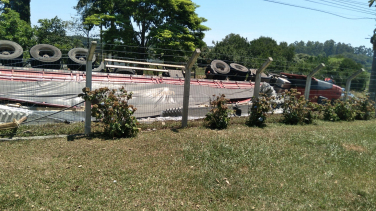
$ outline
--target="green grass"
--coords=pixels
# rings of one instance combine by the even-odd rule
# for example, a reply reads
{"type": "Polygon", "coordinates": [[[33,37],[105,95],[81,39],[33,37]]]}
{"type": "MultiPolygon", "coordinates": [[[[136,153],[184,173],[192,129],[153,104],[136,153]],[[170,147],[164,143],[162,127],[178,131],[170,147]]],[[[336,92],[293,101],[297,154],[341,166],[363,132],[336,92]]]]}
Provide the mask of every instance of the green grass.
{"type": "Polygon", "coordinates": [[[70,141],[63,139],[0,142],[0,210],[146,210],[324,210],[376,210],[376,164],[376,120],[370,121],[340,122],[336,123],[317,121],[315,125],[297,126],[288,126],[277,123],[268,123],[264,129],[251,128],[239,123],[233,124],[226,130],[210,130],[199,125],[200,122],[191,122],[191,127],[186,129],[169,128],[143,132],[135,138],[127,139],[104,140],[97,138],[80,138],[70,141]]]}

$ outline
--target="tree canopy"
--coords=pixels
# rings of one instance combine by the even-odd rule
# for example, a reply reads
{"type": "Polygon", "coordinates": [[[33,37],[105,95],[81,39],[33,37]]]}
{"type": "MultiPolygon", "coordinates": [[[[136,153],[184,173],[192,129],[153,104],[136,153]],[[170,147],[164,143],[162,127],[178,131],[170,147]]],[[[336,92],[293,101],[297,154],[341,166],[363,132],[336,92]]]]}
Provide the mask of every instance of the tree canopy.
{"type": "Polygon", "coordinates": [[[35,40],[31,37],[33,37],[33,30],[28,23],[20,19],[19,13],[9,8],[5,8],[1,14],[0,15],[0,40],[10,40],[16,42],[21,45],[24,49],[28,48],[35,44],[35,40]]]}
{"type": "Polygon", "coordinates": [[[240,63],[247,66],[251,65],[251,46],[247,38],[242,37],[238,34],[228,34],[222,41],[214,43],[215,45],[211,52],[211,57],[222,60],[240,63]]]}
{"type": "Polygon", "coordinates": [[[57,17],[55,17],[51,19],[42,19],[38,20],[39,26],[34,27],[35,31],[35,35],[37,39],[37,43],[44,44],[50,44],[62,49],[63,50],[69,50],[74,47],[75,47],[81,43],[76,43],[74,42],[79,42],[73,38],[67,36],[67,29],[69,25],[70,24],[66,21],[62,20],[56,16],[57,17]]]}
{"type": "Polygon", "coordinates": [[[79,0],[76,8],[78,11],[87,15],[84,23],[98,25],[104,28],[102,35],[104,42],[108,45],[119,44],[137,46],[139,47],[139,56],[144,57],[148,47],[174,49],[186,51],[192,51],[196,48],[206,45],[202,40],[204,37],[204,32],[210,29],[202,24],[207,20],[198,16],[195,11],[198,6],[190,0],[159,1],[155,0],[110,0],[106,1],[96,0],[79,0]]]}
{"type": "Polygon", "coordinates": [[[5,7],[11,8],[13,10],[19,13],[20,19],[24,21],[30,25],[30,1],[32,0],[6,0],[5,5],[5,7]]]}
{"type": "Polygon", "coordinates": [[[366,48],[365,46],[354,47],[349,44],[347,44],[339,42],[338,43],[333,40],[328,40],[323,43],[316,41],[317,42],[310,41],[306,42],[302,41],[298,42],[295,42],[289,45],[291,45],[295,47],[296,54],[297,53],[303,53],[315,56],[326,54],[324,55],[329,56],[340,54],[348,53],[368,56],[372,56],[374,51],[370,48],[366,48]]]}

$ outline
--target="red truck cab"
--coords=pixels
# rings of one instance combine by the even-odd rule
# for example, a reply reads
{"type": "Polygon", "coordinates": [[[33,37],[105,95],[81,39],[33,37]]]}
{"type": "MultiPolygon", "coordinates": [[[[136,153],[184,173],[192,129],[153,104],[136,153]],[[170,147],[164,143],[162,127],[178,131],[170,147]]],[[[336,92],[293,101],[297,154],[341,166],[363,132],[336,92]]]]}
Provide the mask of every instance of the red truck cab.
{"type": "MultiPolygon", "coordinates": [[[[320,96],[326,98],[330,100],[335,100],[341,98],[342,90],[342,88],[336,85],[329,82],[323,81],[312,77],[309,99],[313,102],[317,102],[317,101],[320,96]]],[[[282,73],[281,72],[281,76],[285,76],[291,83],[291,88],[297,89],[297,91],[304,95],[306,83],[307,76],[294,74],[282,73]]]]}

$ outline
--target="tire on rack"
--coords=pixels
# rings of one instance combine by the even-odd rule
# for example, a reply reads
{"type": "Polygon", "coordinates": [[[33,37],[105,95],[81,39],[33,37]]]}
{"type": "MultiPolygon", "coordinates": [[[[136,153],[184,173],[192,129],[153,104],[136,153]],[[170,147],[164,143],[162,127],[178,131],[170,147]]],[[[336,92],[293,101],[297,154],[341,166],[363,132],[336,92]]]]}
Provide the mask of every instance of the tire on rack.
{"type": "Polygon", "coordinates": [[[18,44],[12,41],[4,40],[0,40],[0,63],[4,66],[11,66],[22,67],[23,65],[22,58],[23,60],[23,48],[18,44]]]}
{"type": "Polygon", "coordinates": [[[60,50],[56,47],[48,44],[40,44],[33,46],[30,50],[30,55],[32,58],[30,61],[32,67],[35,68],[57,69],[61,69],[61,60],[62,54],[60,50]]]}
{"type": "Polygon", "coordinates": [[[232,71],[236,72],[238,76],[239,75],[244,76],[248,74],[249,71],[248,68],[242,65],[235,63],[231,63],[230,66],[232,71]]]}
{"type": "Polygon", "coordinates": [[[226,63],[224,61],[218,60],[213,60],[211,63],[211,69],[216,73],[224,75],[228,74],[230,71],[230,66],[226,63]]]}
{"type": "MultiPolygon", "coordinates": [[[[68,53],[68,57],[69,57],[67,66],[72,70],[77,70],[86,71],[86,58],[88,51],[88,49],[82,48],[72,48],[68,53]]],[[[96,59],[96,57],[94,54],[93,58],[92,63],[94,63],[96,59]]]]}
{"type": "Polygon", "coordinates": [[[92,68],[92,72],[102,72],[100,71],[104,70],[104,62],[101,62],[99,66],[93,69],[92,68]]]}
{"type": "Polygon", "coordinates": [[[248,68],[242,65],[235,63],[231,63],[230,66],[230,71],[231,79],[234,80],[239,81],[243,81],[245,80],[247,75],[249,72],[248,68]]]}
{"type": "Polygon", "coordinates": [[[227,77],[230,72],[230,66],[228,64],[221,60],[213,60],[211,63],[210,67],[214,74],[213,79],[226,80],[227,77]]]}
{"type": "Polygon", "coordinates": [[[117,68],[113,71],[116,73],[120,74],[124,74],[135,75],[136,74],[136,70],[124,68],[117,68]]]}

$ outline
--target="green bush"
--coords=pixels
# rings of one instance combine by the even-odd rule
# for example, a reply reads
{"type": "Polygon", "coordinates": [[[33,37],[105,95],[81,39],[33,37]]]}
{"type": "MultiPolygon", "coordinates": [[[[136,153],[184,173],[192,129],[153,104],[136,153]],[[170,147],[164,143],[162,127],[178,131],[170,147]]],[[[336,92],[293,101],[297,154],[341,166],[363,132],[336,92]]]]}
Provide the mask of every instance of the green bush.
{"type": "Polygon", "coordinates": [[[338,120],[346,121],[363,120],[367,120],[371,119],[374,114],[375,110],[375,103],[367,97],[361,97],[357,98],[351,98],[346,101],[337,100],[332,103],[327,103],[322,107],[323,115],[323,119],[327,121],[340,121],[338,120]]]}
{"type": "Polygon", "coordinates": [[[354,107],[356,114],[355,119],[360,120],[369,120],[374,116],[375,108],[375,102],[369,99],[369,96],[365,97],[361,97],[356,99],[354,99],[354,107]]]}
{"type": "Polygon", "coordinates": [[[311,124],[316,116],[313,111],[317,109],[317,103],[312,103],[306,100],[305,99],[303,95],[295,89],[291,89],[291,90],[284,93],[282,95],[284,99],[284,103],[282,104],[283,112],[283,117],[282,122],[286,124],[296,125],[297,124],[311,124]]]}
{"type": "Polygon", "coordinates": [[[106,87],[90,91],[85,91],[84,99],[91,101],[93,105],[92,110],[92,116],[98,119],[103,122],[105,126],[104,131],[105,134],[111,137],[133,137],[137,135],[138,131],[136,118],[132,116],[137,109],[133,106],[128,104],[128,102],[132,97],[132,93],[128,93],[122,86],[118,91],[114,89],[110,90],[110,89],[106,87]]]}
{"type": "Polygon", "coordinates": [[[355,120],[356,112],[353,105],[352,100],[346,101],[336,100],[334,103],[334,110],[339,120],[347,121],[351,121],[355,120]]]}
{"type": "Polygon", "coordinates": [[[327,121],[336,121],[340,120],[336,112],[334,105],[331,104],[330,101],[328,101],[325,103],[326,104],[322,106],[320,111],[324,112],[323,113],[323,119],[327,121]]]}
{"type": "Polygon", "coordinates": [[[261,97],[253,100],[253,103],[249,111],[249,118],[246,123],[246,125],[251,126],[262,127],[266,126],[265,122],[268,115],[267,112],[269,112],[271,109],[271,101],[272,99],[265,96],[263,96],[261,97]]]}
{"type": "Polygon", "coordinates": [[[213,129],[224,129],[228,126],[230,119],[229,115],[230,115],[232,111],[230,111],[226,104],[227,104],[229,100],[224,97],[226,96],[222,94],[221,96],[217,96],[213,95],[214,99],[216,100],[210,100],[211,109],[209,113],[207,115],[206,113],[205,123],[207,126],[213,129]]]}

